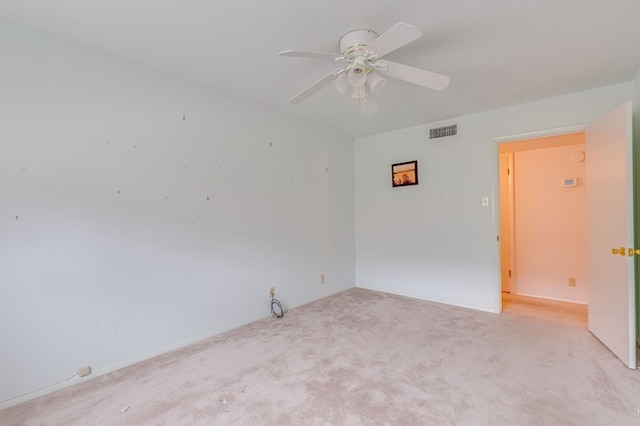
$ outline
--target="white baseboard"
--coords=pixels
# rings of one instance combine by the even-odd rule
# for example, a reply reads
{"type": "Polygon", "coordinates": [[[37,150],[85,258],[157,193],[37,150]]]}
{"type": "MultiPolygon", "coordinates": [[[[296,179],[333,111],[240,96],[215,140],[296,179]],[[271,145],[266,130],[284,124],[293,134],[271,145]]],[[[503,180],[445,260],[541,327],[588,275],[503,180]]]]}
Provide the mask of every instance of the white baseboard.
{"type": "Polygon", "coordinates": [[[459,304],[444,300],[439,299],[427,298],[419,295],[400,292],[394,290],[369,287],[363,285],[357,284],[356,287],[359,288],[375,291],[392,294],[400,296],[412,298],[437,303],[463,308],[479,311],[491,313],[499,313],[498,311],[481,307],[470,305],[459,304]]]}
{"type": "Polygon", "coordinates": [[[60,381],[9,399],[0,402],[0,410],[8,408],[74,385],[112,372],[175,350],[197,343],[225,332],[226,331],[217,331],[217,332],[179,342],[154,351],[150,352],[107,366],[100,368],[100,367],[93,369],[90,375],[82,378],[76,374],[66,379],[60,381]]]}
{"type": "Polygon", "coordinates": [[[557,301],[576,304],[587,305],[588,305],[588,303],[579,301],[564,299],[549,297],[531,294],[516,292],[511,293],[515,295],[523,296],[540,299],[548,300],[557,301]]]}

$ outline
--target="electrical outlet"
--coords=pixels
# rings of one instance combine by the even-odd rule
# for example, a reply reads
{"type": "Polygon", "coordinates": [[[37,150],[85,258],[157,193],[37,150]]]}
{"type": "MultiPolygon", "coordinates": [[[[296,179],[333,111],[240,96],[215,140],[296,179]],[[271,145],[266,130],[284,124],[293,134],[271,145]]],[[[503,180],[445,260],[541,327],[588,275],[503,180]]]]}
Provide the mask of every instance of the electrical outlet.
{"type": "Polygon", "coordinates": [[[568,285],[571,287],[576,287],[576,278],[574,277],[569,277],[568,281],[568,285]]]}
{"type": "Polygon", "coordinates": [[[91,367],[89,366],[83,366],[79,368],[77,374],[79,375],[77,376],[83,377],[88,375],[91,374],[91,367]]]}
{"type": "Polygon", "coordinates": [[[320,283],[323,284],[325,283],[325,276],[326,275],[322,274],[320,276],[320,283]]]}
{"type": "Polygon", "coordinates": [[[273,299],[275,296],[275,287],[271,287],[269,291],[269,297],[273,299]]]}

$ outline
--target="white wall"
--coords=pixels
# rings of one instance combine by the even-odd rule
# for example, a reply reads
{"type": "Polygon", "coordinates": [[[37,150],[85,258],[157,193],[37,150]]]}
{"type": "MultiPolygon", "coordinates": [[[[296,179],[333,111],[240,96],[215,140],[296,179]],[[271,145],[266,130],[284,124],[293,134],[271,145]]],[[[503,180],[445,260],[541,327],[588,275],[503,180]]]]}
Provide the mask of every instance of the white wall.
{"type": "Polygon", "coordinates": [[[0,26],[1,87],[0,102],[0,402],[72,376],[81,365],[91,365],[97,374],[269,315],[268,290],[274,285],[283,303],[292,307],[354,286],[354,233],[353,148],[351,139],[236,100],[222,97],[144,70],[5,26],[0,26]],[[320,285],[320,274],[326,274],[326,284],[320,285]]]}
{"type": "Polygon", "coordinates": [[[356,281],[358,286],[495,312],[500,310],[499,244],[496,239],[498,232],[498,152],[495,138],[522,133],[589,123],[635,95],[634,82],[622,84],[458,118],[449,122],[418,126],[355,140],[356,242],[356,281]],[[419,160],[419,185],[392,189],[389,175],[391,163],[419,160]],[[428,128],[451,122],[459,123],[459,133],[457,137],[428,141],[428,128]],[[491,207],[482,207],[481,200],[484,195],[492,196],[491,207]]]}
{"type": "Polygon", "coordinates": [[[587,304],[588,288],[586,278],[587,269],[586,260],[586,224],[585,163],[570,160],[573,152],[585,152],[585,145],[572,145],[549,148],[528,150],[514,153],[515,221],[515,292],[521,294],[587,304]],[[578,185],[574,187],[565,187],[561,185],[564,178],[577,178],[578,185]],[[575,279],[575,287],[568,286],[570,277],[575,279]]]}

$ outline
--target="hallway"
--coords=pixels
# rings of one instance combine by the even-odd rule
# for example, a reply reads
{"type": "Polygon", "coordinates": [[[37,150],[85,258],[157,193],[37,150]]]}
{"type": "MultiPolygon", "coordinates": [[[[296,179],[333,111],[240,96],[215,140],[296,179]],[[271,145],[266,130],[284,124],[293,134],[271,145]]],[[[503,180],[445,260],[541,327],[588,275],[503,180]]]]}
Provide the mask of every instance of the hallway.
{"type": "Polygon", "coordinates": [[[502,292],[502,300],[503,314],[526,318],[535,318],[542,319],[560,324],[577,326],[583,328],[587,328],[588,324],[588,309],[587,305],[523,296],[502,292]]]}

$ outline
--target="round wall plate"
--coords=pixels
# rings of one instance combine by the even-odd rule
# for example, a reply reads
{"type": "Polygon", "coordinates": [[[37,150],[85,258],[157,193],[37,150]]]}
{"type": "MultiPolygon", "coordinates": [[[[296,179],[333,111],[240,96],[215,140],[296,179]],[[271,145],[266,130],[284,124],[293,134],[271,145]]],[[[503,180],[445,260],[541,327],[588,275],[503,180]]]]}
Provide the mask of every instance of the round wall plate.
{"type": "Polygon", "coordinates": [[[584,161],[585,157],[585,156],[584,152],[579,151],[571,154],[570,159],[574,162],[580,162],[584,161]]]}

